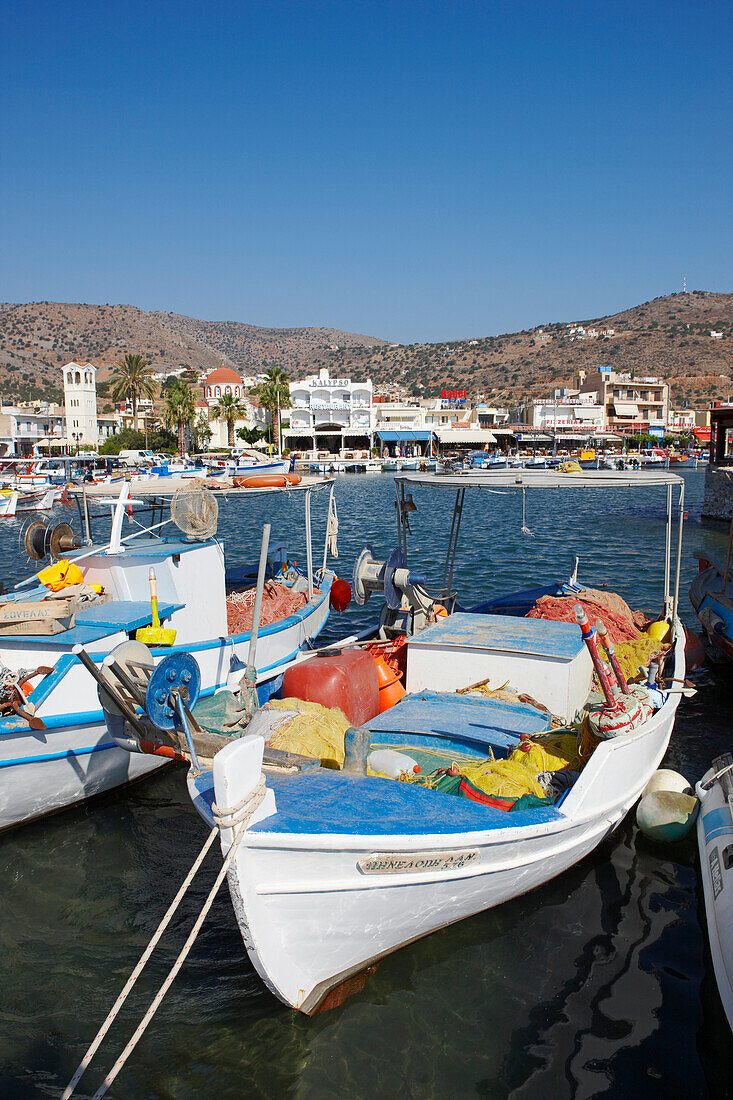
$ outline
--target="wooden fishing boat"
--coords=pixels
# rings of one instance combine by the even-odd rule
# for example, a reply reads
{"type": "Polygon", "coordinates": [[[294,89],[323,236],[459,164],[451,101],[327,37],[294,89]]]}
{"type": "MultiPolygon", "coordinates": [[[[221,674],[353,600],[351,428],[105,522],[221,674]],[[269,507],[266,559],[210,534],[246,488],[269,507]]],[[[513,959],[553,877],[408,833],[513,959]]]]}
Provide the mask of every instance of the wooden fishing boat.
{"type": "Polygon", "coordinates": [[[706,918],[711,953],[717,985],[729,1025],[733,1028],[733,754],[727,753],[714,760],[711,768],[696,785],[696,792],[700,802],[697,831],[706,918]]]}
{"type": "MultiPolygon", "coordinates": [[[[131,515],[130,483],[121,488],[99,485],[75,492],[81,515],[87,522],[85,538],[75,538],[68,523],[50,530],[37,520],[26,533],[26,550],[39,561],[47,555],[69,558],[83,572],[82,588],[95,584],[103,589],[104,599],[87,590],[76,600],[48,600],[48,591],[33,574],[0,604],[0,830],[43,816],[145,775],[167,761],[159,756],[130,756],[109,737],[94,683],[80,662],[76,649],[82,645],[98,666],[119,645],[134,639],[136,631],[152,621],[148,574],[154,569],[160,598],[160,619],[176,633],[174,645],[151,648],[153,665],[174,652],[196,652],[205,698],[243,674],[251,627],[230,628],[232,590],[251,587],[251,577],[228,578],[222,541],[210,531],[181,529],[169,538],[163,495],[151,500],[162,521],[146,527],[131,515]],[[91,501],[105,495],[116,501],[110,541],[95,540],[89,517],[91,501]],[[133,521],[134,532],[123,539],[124,521],[133,521]]],[[[256,690],[264,701],[303,646],[310,646],[328,619],[333,572],[328,568],[325,544],[321,569],[314,564],[310,515],[312,493],[333,491],[331,482],[305,478],[301,485],[278,489],[231,490],[233,497],[270,493],[274,506],[281,492],[304,494],[307,562],[305,571],[292,567],[282,572],[283,550],[271,556],[267,574],[277,582],[279,591],[300,591],[297,610],[282,615],[262,630],[256,668],[256,690]]]]}
{"type": "Polygon", "coordinates": [[[226,737],[209,723],[196,752],[190,729],[175,743],[192,762],[188,783],[193,804],[210,827],[219,828],[233,906],[250,959],[269,988],[285,1003],[308,1014],[333,1005],[355,990],[381,958],[415,939],[530,890],[570,867],[613,831],[633,805],[664,756],[673,727],[679,695],[619,684],[602,705],[613,718],[605,737],[579,743],[579,773],[568,773],[562,792],[508,811],[501,799],[480,799],[366,773],[365,760],[369,748],[422,755],[445,762],[459,760],[483,767],[505,760],[514,764],[546,745],[552,722],[591,721],[591,628],[522,616],[526,592],[503,601],[504,614],[495,614],[496,600],[434,622],[435,603],[419,576],[406,567],[407,514],[413,488],[454,488],[457,494],[444,580],[449,591],[465,489],[542,487],[665,486],[668,506],[664,606],[673,639],[662,672],[667,681],[684,679],[684,631],[677,615],[684,491],[682,479],[670,474],[642,476],[596,473],[589,477],[509,472],[452,477],[428,475],[396,478],[399,547],[386,562],[376,562],[365,547],[355,570],[356,596],[362,603],[370,591],[384,591],[387,611],[380,617],[382,635],[398,629],[406,633],[406,696],[391,709],[373,716],[344,735],[345,769],[322,768],[316,760],[274,754],[269,746],[272,711],[261,709],[240,736],[226,737]],[[512,697],[475,697],[469,690],[480,683],[511,684],[512,697]],[[672,489],[679,488],[677,551],[672,548],[672,489]],[[671,585],[672,557],[678,565],[671,585]]]}
{"type": "Polygon", "coordinates": [[[731,550],[733,546],[733,520],[730,530],[725,566],[721,564],[713,555],[706,551],[695,551],[694,556],[699,564],[699,571],[689,588],[689,598],[703,628],[706,637],[713,649],[724,656],[729,662],[733,662],[733,577],[731,573],[731,550]]]}

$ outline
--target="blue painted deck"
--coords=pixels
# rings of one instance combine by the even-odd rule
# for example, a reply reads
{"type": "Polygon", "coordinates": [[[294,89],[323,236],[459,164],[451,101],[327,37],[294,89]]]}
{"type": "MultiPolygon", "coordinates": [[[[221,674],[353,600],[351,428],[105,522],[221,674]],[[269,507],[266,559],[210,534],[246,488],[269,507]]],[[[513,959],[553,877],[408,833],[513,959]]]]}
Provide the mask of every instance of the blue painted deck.
{"type": "Polygon", "coordinates": [[[313,774],[291,778],[267,773],[267,784],[274,790],[278,813],[252,827],[252,832],[308,834],[402,835],[439,834],[515,827],[560,819],[562,815],[552,807],[510,813],[464,799],[442,794],[414,785],[374,777],[364,778],[346,776],[339,772],[323,769],[313,774]]]}
{"type": "Polygon", "coordinates": [[[464,613],[457,613],[425,629],[409,641],[409,646],[468,647],[539,656],[567,661],[576,657],[585,648],[578,625],[505,615],[487,615],[464,613]]]}
{"type": "Polygon", "coordinates": [[[423,735],[434,738],[446,738],[455,743],[463,741],[482,747],[489,746],[512,750],[517,745],[520,733],[538,733],[548,731],[551,726],[550,716],[529,704],[504,702],[446,693],[424,691],[405,697],[394,707],[364,724],[372,733],[423,735]]]}
{"type": "MultiPolygon", "coordinates": [[[[131,631],[151,623],[152,617],[150,601],[128,601],[114,600],[98,606],[92,604],[87,608],[83,606],[76,614],[76,626],[88,625],[101,627],[106,626],[112,631],[123,630],[131,631]]],[[[160,620],[165,621],[175,612],[181,609],[186,605],[160,602],[158,606],[160,620]]]]}
{"type": "MultiPolygon", "coordinates": [[[[1,641],[14,641],[43,646],[57,647],[61,646],[68,647],[78,644],[87,645],[98,641],[120,631],[132,631],[152,622],[151,605],[145,601],[113,601],[96,607],[82,608],[76,615],[76,625],[68,630],[52,635],[11,634],[5,633],[1,641]]],[[[160,620],[164,621],[185,605],[164,603],[159,605],[160,620]]]]}

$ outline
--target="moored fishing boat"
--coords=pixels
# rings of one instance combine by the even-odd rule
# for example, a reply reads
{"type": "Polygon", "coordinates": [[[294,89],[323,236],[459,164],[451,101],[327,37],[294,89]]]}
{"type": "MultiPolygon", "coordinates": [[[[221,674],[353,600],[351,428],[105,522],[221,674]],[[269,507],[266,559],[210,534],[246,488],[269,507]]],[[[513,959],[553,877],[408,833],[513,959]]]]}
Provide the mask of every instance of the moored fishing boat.
{"type": "Polygon", "coordinates": [[[699,571],[689,588],[689,598],[711,646],[729,661],[733,663],[733,577],[731,573],[731,551],[733,547],[733,520],[731,522],[726,559],[724,566],[709,552],[696,551],[694,555],[699,564],[699,571]]]}
{"type": "MultiPolygon", "coordinates": [[[[150,574],[153,570],[160,595],[159,618],[175,635],[175,643],[150,647],[152,666],[171,653],[196,651],[205,697],[242,675],[252,627],[247,622],[247,594],[252,588],[252,576],[227,577],[223,543],[215,538],[216,502],[201,490],[170,495],[171,517],[163,518],[164,498],[153,501],[162,520],[147,527],[140,522],[126,482],[118,493],[114,486],[93,486],[91,492],[117,498],[109,543],[94,540],[88,524],[85,539],[75,537],[68,523],[51,529],[37,520],[26,533],[26,549],[35,560],[62,559],[78,571],[77,583],[53,595],[34,575],[0,604],[0,830],[42,816],[144,775],[167,761],[163,756],[133,756],[119,749],[107,733],[94,682],[79,661],[80,645],[99,666],[113,649],[134,639],[137,631],[154,621],[150,598],[150,574]],[[164,528],[175,521],[180,533],[169,538],[164,528]],[[122,530],[126,518],[135,527],[125,539],[122,530]]],[[[310,517],[311,495],[333,483],[312,480],[283,490],[269,488],[232,490],[232,495],[250,497],[267,493],[275,506],[279,493],[301,492],[305,505],[306,571],[288,565],[283,546],[268,562],[268,583],[272,582],[273,617],[261,635],[256,668],[256,691],[265,699],[302,646],[312,643],[328,617],[332,573],[326,566],[326,545],[321,569],[314,564],[310,517]]],[[[81,514],[88,519],[90,502],[84,489],[81,514]]]]}
{"type": "MultiPolygon", "coordinates": [[[[188,789],[199,813],[220,835],[234,908],[250,958],[269,988],[287,1004],[309,1013],[337,1003],[380,958],[416,938],[532,889],[582,858],[616,827],[641,793],[666,751],[680,695],[670,691],[651,693],[641,684],[630,684],[617,671],[615,687],[593,653],[594,635],[581,614],[577,624],[524,617],[546,587],[507,597],[498,615],[496,599],[437,620],[436,594],[407,565],[408,506],[416,487],[453,488],[457,494],[441,597],[449,597],[465,488],[581,488],[659,484],[667,488],[668,520],[665,556],[664,613],[671,640],[663,661],[663,685],[684,679],[684,632],[677,616],[684,485],[675,475],[659,474],[653,482],[633,475],[509,474],[398,478],[398,549],[383,563],[364,550],[354,571],[357,600],[382,589],[387,605],[379,622],[383,644],[403,640],[407,695],[389,710],[358,719],[358,728],[342,730],[341,770],[323,766],[318,754],[277,756],[278,707],[266,707],[232,737],[202,715],[204,753],[193,754],[188,789]],[[438,764],[435,783],[422,784],[402,768],[396,781],[368,763],[370,750],[438,764]],[[496,780],[503,768],[530,778],[528,798],[491,795],[478,783],[496,780]],[[672,549],[672,491],[680,489],[677,552],[672,549]],[[589,695],[594,665],[604,696],[589,695]],[[538,790],[540,764],[549,787],[538,790]],[[672,558],[678,565],[671,585],[672,558]]],[[[346,723],[355,721],[345,703],[346,723]]]]}
{"type": "Polygon", "coordinates": [[[697,831],[707,928],[716,982],[729,1025],[733,1030],[733,754],[728,752],[714,760],[711,768],[696,785],[696,793],[700,802],[697,831]]]}

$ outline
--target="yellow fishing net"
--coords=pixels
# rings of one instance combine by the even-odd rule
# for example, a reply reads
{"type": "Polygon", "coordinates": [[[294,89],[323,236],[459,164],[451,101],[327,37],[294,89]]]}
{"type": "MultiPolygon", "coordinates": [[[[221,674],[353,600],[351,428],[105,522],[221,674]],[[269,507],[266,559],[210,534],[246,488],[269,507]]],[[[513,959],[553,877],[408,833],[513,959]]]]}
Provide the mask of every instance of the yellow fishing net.
{"type": "Polygon", "coordinates": [[[568,473],[581,473],[583,472],[582,468],[577,460],[569,460],[560,464],[558,468],[559,472],[568,473]]]}
{"type": "Polygon", "coordinates": [[[297,710],[298,714],[289,720],[274,734],[269,743],[273,748],[319,759],[323,766],[341,770],[344,760],[344,735],[350,724],[340,708],[329,708],[317,703],[293,698],[280,700],[270,699],[270,706],[287,710],[297,710]]]}
{"type": "Polygon", "coordinates": [[[538,772],[560,770],[566,768],[579,771],[580,763],[577,747],[577,737],[575,733],[562,733],[529,740],[530,750],[515,749],[506,760],[488,761],[462,767],[461,772],[467,779],[486,794],[509,798],[521,798],[525,793],[543,797],[545,793],[535,778],[538,772]]]}
{"type": "MultiPolygon", "coordinates": [[[[624,641],[616,643],[615,648],[616,656],[626,679],[631,680],[637,676],[640,667],[648,665],[650,660],[665,648],[656,640],[643,633],[635,641],[624,641]]],[[[601,644],[602,655],[607,656],[601,644]]]]}

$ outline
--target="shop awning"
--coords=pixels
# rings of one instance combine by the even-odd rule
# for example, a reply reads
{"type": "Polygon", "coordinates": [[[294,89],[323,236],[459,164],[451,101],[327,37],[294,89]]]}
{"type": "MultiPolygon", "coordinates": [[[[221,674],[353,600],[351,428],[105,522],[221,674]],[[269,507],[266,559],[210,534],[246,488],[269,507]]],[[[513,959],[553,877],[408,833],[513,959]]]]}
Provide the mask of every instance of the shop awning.
{"type": "Polygon", "coordinates": [[[379,429],[375,433],[383,443],[406,442],[427,442],[431,439],[432,433],[430,430],[415,430],[405,429],[383,430],[379,429]]]}
{"type": "Polygon", "coordinates": [[[583,420],[595,420],[602,421],[602,411],[598,407],[578,405],[573,407],[573,411],[578,419],[583,420]]]}
{"type": "Polygon", "coordinates": [[[441,444],[466,444],[470,445],[481,444],[490,444],[496,442],[496,438],[491,430],[483,429],[437,428],[436,433],[438,439],[441,444]]]}
{"type": "Polygon", "coordinates": [[[640,414],[637,404],[632,402],[614,402],[615,415],[618,417],[627,418],[638,418],[640,414]]]}

